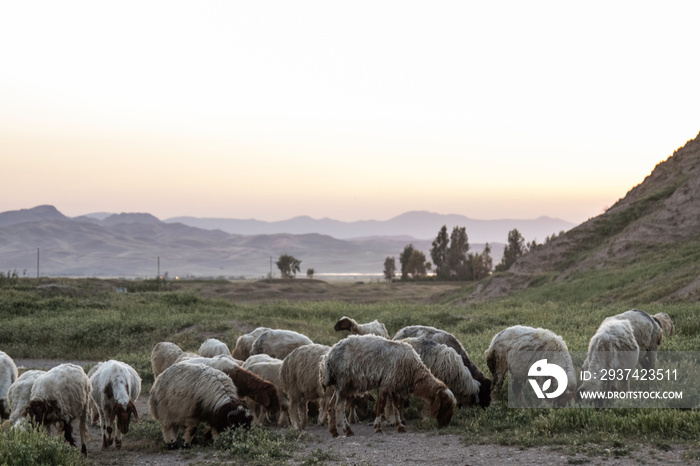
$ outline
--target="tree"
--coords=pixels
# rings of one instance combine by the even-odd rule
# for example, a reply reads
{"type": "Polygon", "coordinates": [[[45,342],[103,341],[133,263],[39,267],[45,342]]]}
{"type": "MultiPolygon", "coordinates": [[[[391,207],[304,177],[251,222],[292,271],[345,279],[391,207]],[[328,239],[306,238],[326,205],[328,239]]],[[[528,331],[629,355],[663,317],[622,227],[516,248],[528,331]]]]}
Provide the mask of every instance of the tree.
{"type": "Polygon", "coordinates": [[[490,254],[491,250],[490,246],[487,242],[482,253],[480,254],[469,255],[472,265],[472,275],[474,280],[477,281],[488,276],[491,272],[493,268],[493,260],[490,254]]]}
{"type": "Polygon", "coordinates": [[[508,244],[505,246],[501,262],[496,267],[496,271],[507,271],[517,259],[527,252],[527,249],[525,245],[525,240],[517,229],[513,229],[508,234],[508,244]]]}
{"type": "Polygon", "coordinates": [[[427,271],[432,268],[432,264],[426,262],[426,258],[425,254],[419,251],[414,249],[407,263],[407,273],[410,274],[413,279],[420,278],[425,278],[427,275],[427,271]]]}
{"type": "Polygon", "coordinates": [[[300,271],[300,265],[302,261],[298,260],[291,255],[283,254],[279,258],[276,264],[281,273],[282,278],[287,279],[292,279],[296,277],[296,273],[300,271]]]}
{"type": "Polygon", "coordinates": [[[402,253],[400,254],[399,259],[401,266],[401,279],[404,280],[408,278],[408,264],[414,249],[413,245],[409,243],[404,249],[402,253]]]}
{"type": "Polygon", "coordinates": [[[383,270],[385,281],[390,282],[394,280],[396,269],[396,262],[394,257],[386,257],[384,264],[384,270],[383,270]]]}
{"type": "Polygon", "coordinates": [[[446,224],[442,226],[436,238],[432,243],[432,248],[430,252],[431,258],[435,266],[435,270],[437,278],[442,280],[449,279],[450,275],[450,272],[447,261],[447,256],[449,241],[446,224]]]}
{"type": "Polygon", "coordinates": [[[469,248],[468,238],[465,227],[459,227],[455,226],[452,231],[450,238],[450,243],[447,249],[446,259],[450,276],[455,279],[460,280],[468,280],[470,277],[470,263],[467,255],[469,248]]]}
{"type": "Polygon", "coordinates": [[[307,278],[309,279],[313,279],[315,272],[316,271],[312,268],[308,268],[310,269],[307,269],[307,278]]]}

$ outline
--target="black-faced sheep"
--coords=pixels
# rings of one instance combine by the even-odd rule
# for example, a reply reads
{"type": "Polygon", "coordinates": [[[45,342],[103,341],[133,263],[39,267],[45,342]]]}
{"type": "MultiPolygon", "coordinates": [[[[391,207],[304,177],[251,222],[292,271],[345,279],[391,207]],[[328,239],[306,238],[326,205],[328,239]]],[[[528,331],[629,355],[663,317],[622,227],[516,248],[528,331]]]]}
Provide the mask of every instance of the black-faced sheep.
{"type": "Polygon", "coordinates": [[[267,327],[259,327],[252,331],[238,337],[236,344],[232,352],[232,356],[236,359],[243,360],[245,361],[251,354],[251,348],[254,341],[263,333],[271,329],[267,327]]]}
{"type": "Polygon", "coordinates": [[[663,313],[658,313],[652,316],[662,328],[664,337],[672,337],[675,333],[675,326],[672,320],[668,314],[661,312],[663,313]]]}
{"type": "Polygon", "coordinates": [[[634,369],[638,361],[640,351],[631,322],[624,319],[606,319],[601,325],[590,341],[586,358],[583,365],[583,370],[596,373],[598,377],[592,377],[588,380],[584,380],[578,390],[579,399],[583,399],[580,394],[584,392],[616,390],[629,391],[629,378],[625,377],[621,378],[612,377],[603,379],[603,371],[634,369]]]}
{"type": "Polygon", "coordinates": [[[507,374],[510,373],[512,390],[516,400],[521,401],[522,389],[528,377],[528,371],[538,360],[547,359],[547,364],[557,364],[565,371],[568,383],[562,394],[553,400],[555,405],[563,406],[576,397],[576,375],[568,348],[562,337],[546,329],[517,325],[505,329],[494,336],[485,354],[487,364],[493,378],[491,399],[496,400],[507,374]]]}
{"type": "Polygon", "coordinates": [[[253,342],[250,354],[253,355],[264,353],[278,359],[283,360],[287,355],[300,346],[314,343],[307,337],[297,332],[289,330],[281,330],[269,330],[263,333],[253,342]]]}
{"type": "Polygon", "coordinates": [[[276,387],[279,403],[279,412],[275,413],[269,410],[264,406],[258,406],[259,410],[256,413],[256,422],[263,425],[269,414],[272,418],[276,417],[276,421],[278,425],[286,427],[289,423],[289,402],[287,397],[281,386],[280,373],[282,363],[281,359],[276,361],[266,361],[253,364],[248,367],[249,371],[257,375],[263,379],[271,383],[276,387]]]}
{"type": "Polygon", "coordinates": [[[9,418],[10,414],[8,399],[8,393],[10,386],[18,379],[18,370],[13,360],[4,352],[0,351],[0,420],[7,419],[9,418]]]}
{"type": "MultiPolygon", "coordinates": [[[[321,364],[321,384],[324,389],[335,388],[330,408],[329,431],[334,437],[338,436],[338,422],[347,436],[354,435],[345,416],[345,403],[349,396],[360,394],[376,389],[378,393],[374,426],[376,432],[381,432],[381,418],[388,400],[400,407],[400,398],[406,398],[412,394],[424,399],[430,407],[431,417],[437,418],[438,426],[443,427],[449,424],[456,404],[455,397],[445,384],[437,379],[423,363],[414,349],[408,344],[372,335],[362,336],[350,336],[335,344],[325,355],[321,364]]],[[[397,430],[401,432],[405,431],[405,426],[397,421],[397,430]]]]}
{"type": "Polygon", "coordinates": [[[10,387],[8,393],[8,399],[10,411],[10,422],[16,426],[26,415],[30,400],[31,390],[36,379],[41,375],[45,374],[47,371],[39,370],[29,370],[21,374],[10,387]]]}
{"type": "Polygon", "coordinates": [[[154,382],[149,396],[149,409],[152,417],[160,422],[164,440],[169,449],[177,449],[177,436],[180,429],[184,429],[183,440],[183,448],[190,448],[198,423],[203,422],[210,426],[213,438],[217,439],[221,431],[229,427],[250,426],[252,417],[239,398],[236,388],[230,378],[223,372],[203,364],[177,363],[165,370],[154,382]]]}
{"type": "Polygon", "coordinates": [[[225,343],[217,339],[213,338],[209,338],[203,342],[198,351],[199,355],[203,357],[214,357],[220,355],[231,356],[231,352],[228,347],[225,343]]]}
{"type": "Polygon", "coordinates": [[[606,318],[604,322],[611,320],[626,320],[630,322],[636,341],[639,347],[639,363],[642,368],[649,369],[656,368],[657,352],[662,340],[663,332],[660,324],[654,318],[644,311],[635,309],[613,316],[606,318]]]}
{"type": "Polygon", "coordinates": [[[397,332],[393,339],[398,340],[411,337],[418,338],[426,338],[445,345],[455,349],[462,359],[465,366],[469,371],[473,379],[480,383],[479,400],[479,405],[485,408],[489,406],[491,400],[490,395],[491,393],[492,381],[486,377],[483,373],[471,360],[464,347],[455,336],[444,330],[434,328],[434,327],[419,325],[405,327],[397,332]]]}
{"type": "Polygon", "coordinates": [[[136,371],[126,363],[114,360],[109,360],[98,365],[96,370],[90,376],[92,388],[91,396],[96,408],[102,431],[102,448],[107,448],[114,440],[116,448],[120,449],[122,445],[122,434],[128,434],[131,416],[138,422],[138,413],[134,403],[138,399],[141,389],[141,379],[136,371]],[[116,441],[113,435],[114,431],[113,426],[116,419],[116,441]]]}
{"type": "Polygon", "coordinates": [[[337,331],[348,330],[353,335],[359,335],[372,334],[384,337],[389,339],[389,335],[385,325],[375,320],[371,322],[363,324],[358,324],[354,319],[344,316],[334,325],[334,330],[337,331]]]}
{"type": "Polygon", "coordinates": [[[204,364],[221,371],[231,378],[237,390],[238,395],[240,399],[248,398],[254,403],[262,407],[274,415],[278,414],[280,410],[280,403],[277,388],[274,384],[240,366],[233,358],[222,355],[212,358],[196,357],[182,358],[177,361],[180,362],[199,364],[204,364]]]}
{"type": "Polygon", "coordinates": [[[90,400],[91,386],[90,380],[81,367],[74,364],[66,363],[55,367],[36,378],[31,390],[29,406],[26,411],[32,422],[41,424],[47,427],[59,421],[63,425],[64,437],[72,446],[76,446],[72,433],[72,421],[78,418],[81,442],[81,451],[85,456],[87,452],[86,443],[88,439],[88,430],[87,413],[90,400]]]}
{"type": "Polygon", "coordinates": [[[314,344],[300,346],[289,354],[282,363],[280,371],[280,381],[282,389],[289,399],[289,415],[292,426],[299,430],[305,430],[308,419],[308,402],[319,402],[319,414],[318,423],[322,424],[325,420],[328,403],[332,394],[332,389],[326,391],[321,385],[319,377],[320,364],[325,354],[330,350],[329,346],[314,344]]]}

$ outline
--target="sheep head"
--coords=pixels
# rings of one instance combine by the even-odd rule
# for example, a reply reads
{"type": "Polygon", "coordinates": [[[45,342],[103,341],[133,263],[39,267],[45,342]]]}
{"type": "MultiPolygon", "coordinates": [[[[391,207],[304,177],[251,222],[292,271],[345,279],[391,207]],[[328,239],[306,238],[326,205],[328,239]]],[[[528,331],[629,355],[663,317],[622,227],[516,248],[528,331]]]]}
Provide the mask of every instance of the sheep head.
{"type": "Polygon", "coordinates": [[[26,410],[26,414],[30,417],[30,421],[34,424],[39,423],[45,425],[49,424],[55,420],[55,416],[52,415],[58,410],[56,400],[32,400],[26,410]]]}
{"type": "Polygon", "coordinates": [[[491,392],[492,384],[492,380],[484,377],[480,382],[480,387],[478,395],[478,403],[481,407],[485,409],[490,405],[491,399],[491,392]]]}
{"type": "Polygon", "coordinates": [[[335,324],[334,329],[336,331],[346,330],[350,330],[353,326],[353,321],[349,318],[344,316],[335,324]]]}
{"type": "Polygon", "coordinates": [[[119,404],[115,404],[114,409],[114,413],[116,417],[117,423],[117,427],[122,434],[128,434],[131,416],[133,414],[136,421],[140,423],[135,405],[132,401],[129,401],[125,409],[119,404]]]}
{"type": "Polygon", "coordinates": [[[450,423],[456,403],[453,393],[448,389],[443,389],[438,392],[430,406],[431,416],[437,420],[438,426],[439,428],[446,427],[450,423]]]}

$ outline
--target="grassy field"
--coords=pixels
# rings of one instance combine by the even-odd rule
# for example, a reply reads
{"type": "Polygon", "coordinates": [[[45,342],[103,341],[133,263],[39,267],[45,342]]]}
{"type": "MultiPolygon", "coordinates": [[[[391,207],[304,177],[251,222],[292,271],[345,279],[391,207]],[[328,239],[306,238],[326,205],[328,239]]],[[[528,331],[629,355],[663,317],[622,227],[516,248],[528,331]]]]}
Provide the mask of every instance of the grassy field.
{"type": "MultiPolygon", "coordinates": [[[[260,326],[290,329],[307,335],[315,342],[331,345],[346,335],[333,332],[333,324],[344,314],[362,322],[378,319],[386,325],[391,335],[402,327],[415,324],[429,325],[448,330],[459,338],[477,365],[487,373],[484,354],[493,336],[507,326],[518,324],[547,328],[563,336],[571,351],[584,351],[603,318],[635,307],[653,313],[664,311],[673,317],[678,334],[662,343],[662,350],[700,351],[700,320],[696,319],[697,303],[664,304],[636,302],[630,298],[600,301],[572,290],[567,294],[561,284],[525,291],[502,300],[458,306],[449,303],[467,294],[472,285],[429,283],[397,283],[390,285],[374,283],[328,283],[300,280],[290,283],[267,283],[212,281],[181,281],[158,292],[157,284],[133,283],[129,293],[115,293],[115,288],[124,284],[116,281],[65,279],[51,282],[63,286],[38,289],[35,280],[22,280],[0,288],[0,348],[14,358],[38,358],[94,360],[118,359],[133,365],[143,378],[145,392],[153,381],[149,358],[152,347],[159,341],[172,341],[187,351],[196,351],[206,338],[216,337],[233,347],[238,336],[260,326]]],[[[509,444],[523,447],[549,445],[571,454],[581,453],[622,455],[636,444],[655,445],[662,449],[672,444],[684,444],[689,459],[700,459],[700,413],[696,410],[649,409],[607,410],[583,409],[510,409],[501,401],[486,409],[460,409],[445,432],[462,435],[465,443],[509,444]]],[[[433,423],[413,420],[420,429],[435,430],[433,423]]]]}

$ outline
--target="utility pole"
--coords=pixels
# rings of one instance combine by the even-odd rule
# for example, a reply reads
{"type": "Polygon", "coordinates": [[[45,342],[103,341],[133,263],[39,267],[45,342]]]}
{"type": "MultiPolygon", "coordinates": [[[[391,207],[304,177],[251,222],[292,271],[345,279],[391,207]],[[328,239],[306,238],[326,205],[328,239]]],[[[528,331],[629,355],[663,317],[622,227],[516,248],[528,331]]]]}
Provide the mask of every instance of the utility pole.
{"type": "Polygon", "coordinates": [[[270,268],[269,279],[272,280],[272,256],[270,256],[270,268]]]}
{"type": "Polygon", "coordinates": [[[40,273],[40,248],[37,248],[37,280],[39,279],[40,273]]]}
{"type": "Polygon", "coordinates": [[[160,273],[160,258],[158,255],[157,260],[157,276],[160,281],[161,276],[160,273]]]}

